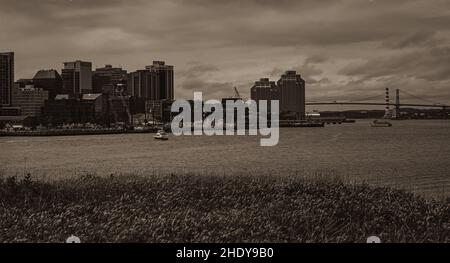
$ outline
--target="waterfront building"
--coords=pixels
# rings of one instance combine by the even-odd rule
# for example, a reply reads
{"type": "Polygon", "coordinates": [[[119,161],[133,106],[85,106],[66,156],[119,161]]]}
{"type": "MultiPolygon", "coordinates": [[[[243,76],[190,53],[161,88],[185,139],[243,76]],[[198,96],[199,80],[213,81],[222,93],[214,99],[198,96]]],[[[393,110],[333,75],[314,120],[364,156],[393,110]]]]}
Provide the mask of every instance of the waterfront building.
{"type": "Polygon", "coordinates": [[[63,94],[75,94],[92,93],[92,62],[86,62],[77,60],[73,62],[65,62],[62,70],[63,94]]]}
{"type": "Polygon", "coordinates": [[[12,98],[12,92],[14,80],[14,52],[6,52],[4,53],[0,53],[0,105],[10,105],[12,98]]]}
{"type": "Polygon", "coordinates": [[[156,100],[160,98],[160,93],[158,88],[157,90],[158,82],[158,77],[156,73],[149,70],[138,70],[133,72],[128,75],[128,94],[134,97],[141,98],[148,100],[156,100]]]}
{"type": "Polygon", "coordinates": [[[143,70],[138,70],[129,74],[128,75],[128,94],[134,97],[142,98],[148,100],[173,100],[174,96],[174,77],[173,66],[167,65],[162,61],[154,61],[152,65],[148,66],[143,70]]]}
{"type": "Polygon", "coordinates": [[[103,95],[101,93],[97,94],[83,94],[81,99],[82,103],[89,105],[90,109],[90,110],[93,113],[90,115],[94,115],[99,117],[103,114],[105,107],[105,103],[103,95]]]}
{"type": "Polygon", "coordinates": [[[130,106],[130,97],[128,96],[111,96],[113,97],[109,97],[108,102],[109,111],[108,112],[108,117],[111,123],[112,122],[116,122],[114,123],[121,122],[127,123],[132,120],[131,119],[130,106]]]}
{"type": "Polygon", "coordinates": [[[267,78],[262,78],[254,84],[251,88],[251,99],[256,101],[259,106],[259,101],[264,100],[268,101],[273,100],[279,100],[280,110],[280,119],[304,119],[306,111],[305,90],[305,82],[296,71],[286,71],[277,82],[271,81],[267,78]]]}
{"type": "Polygon", "coordinates": [[[16,88],[25,88],[26,86],[33,85],[33,80],[31,79],[20,79],[15,82],[14,81],[13,88],[13,89],[16,88]]]}
{"type": "Polygon", "coordinates": [[[8,106],[4,106],[0,105],[0,116],[20,116],[22,115],[21,108],[19,107],[8,106]]]}
{"type": "Polygon", "coordinates": [[[255,82],[255,83],[251,89],[251,99],[255,101],[259,104],[259,101],[262,100],[270,101],[271,100],[280,100],[280,96],[281,94],[279,89],[275,82],[276,81],[270,81],[269,78],[261,78],[260,80],[255,82]]]}
{"type": "Polygon", "coordinates": [[[115,95],[118,84],[120,84],[124,90],[125,93],[128,93],[126,88],[127,82],[127,71],[119,67],[112,67],[112,65],[106,65],[102,68],[97,68],[93,73],[92,80],[93,84],[92,88],[94,93],[106,93],[111,95],[115,95]]]}
{"type": "Polygon", "coordinates": [[[21,111],[21,115],[33,117],[41,116],[41,112],[42,108],[45,104],[45,101],[49,99],[49,92],[46,90],[40,88],[36,88],[32,85],[28,85],[23,88],[16,84],[13,90],[12,103],[13,107],[20,107],[21,111]]]}
{"type": "Polygon", "coordinates": [[[142,98],[134,97],[129,96],[129,109],[131,114],[141,114],[145,113],[145,102],[146,100],[142,98]]]}
{"type": "Polygon", "coordinates": [[[52,69],[48,70],[39,70],[35,75],[32,80],[32,82],[36,88],[39,88],[48,91],[50,100],[55,98],[57,94],[61,94],[62,92],[62,78],[60,74],[56,70],[52,69]]]}
{"type": "Polygon", "coordinates": [[[166,123],[170,122],[172,118],[171,108],[173,101],[174,100],[146,100],[145,103],[146,120],[151,121],[166,123]]]}
{"type": "Polygon", "coordinates": [[[68,94],[61,94],[56,96],[54,100],[47,100],[42,110],[42,113],[47,123],[54,125],[77,123],[104,123],[106,116],[105,106],[106,101],[103,100],[102,94],[84,94],[77,97],[66,95],[68,94]]]}
{"type": "Polygon", "coordinates": [[[296,71],[286,71],[277,82],[277,85],[281,93],[280,112],[284,113],[293,114],[296,119],[304,119],[306,110],[305,93],[305,81],[301,77],[296,71]]]}
{"type": "Polygon", "coordinates": [[[159,93],[160,99],[174,100],[174,70],[173,66],[169,65],[166,65],[164,61],[153,61],[153,64],[149,66],[146,66],[146,69],[151,70],[151,71],[156,73],[158,77],[157,89],[159,90],[159,93]]]}
{"type": "Polygon", "coordinates": [[[53,125],[59,125],[65,123],[79,123],[80,117],[79,102],[80,101],[74,98],[70,98],[69,95],[57,95],[54,100],[48,100],[46,101],[42,111],[43,116],[45,116],[46,122],[53,125]]]}

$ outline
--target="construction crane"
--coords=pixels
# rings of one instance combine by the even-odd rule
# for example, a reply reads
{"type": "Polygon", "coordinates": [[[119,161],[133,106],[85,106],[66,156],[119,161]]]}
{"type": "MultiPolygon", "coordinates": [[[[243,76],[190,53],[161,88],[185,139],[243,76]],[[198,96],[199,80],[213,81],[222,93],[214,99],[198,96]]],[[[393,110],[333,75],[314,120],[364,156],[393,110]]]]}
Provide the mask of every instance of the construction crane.
{"type": "Polygon", "coordinates": [[[127,104],[124,97],[124,91],[123,84],[117,84],[116,91],[121,99],[122,104],[125,109],[128,116],[128,125],[129,127],[133,127],[133,121],[132,116],[130,112],[129,105],[129,100],[127,104]]]}
{"type": "Polygon", "coordinates": [[[235,97],[237,98],[241,98],[240,94],[236,86],[234,88],[235,93],[235,97]]]}
{"type": "Polygon", "coordinates": [[[235,93],[234,98],[232,96],[231,99],[236,99],[245,101],[247,100],[246,98],[242,98],[239,92],[237,87],[235,85],[234,89],[235,93]]]}

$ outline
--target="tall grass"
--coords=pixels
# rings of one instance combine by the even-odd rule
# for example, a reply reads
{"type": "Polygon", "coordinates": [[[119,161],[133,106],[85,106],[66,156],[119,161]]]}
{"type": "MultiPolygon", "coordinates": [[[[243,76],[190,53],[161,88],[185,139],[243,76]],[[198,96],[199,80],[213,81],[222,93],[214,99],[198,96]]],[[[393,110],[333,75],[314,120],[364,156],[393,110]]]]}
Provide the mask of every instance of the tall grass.
{"type": "Polygon", "coordinates": [[[76,235],[84,242],[364,242],[368,236],[377,235],[385,242],[450,242],[450,200],[440,201],[424,199],[407,192],[390,188],[374,188],[364,184],[350,184],[325,177],[309,181],[297,176],[232,176],[183,174],[100,177],[89,175],[49,182],[34,179],[29,175],[22,177],[3,177],[0,181],[0,242],[62,242],[71,235],[76,235]]]}

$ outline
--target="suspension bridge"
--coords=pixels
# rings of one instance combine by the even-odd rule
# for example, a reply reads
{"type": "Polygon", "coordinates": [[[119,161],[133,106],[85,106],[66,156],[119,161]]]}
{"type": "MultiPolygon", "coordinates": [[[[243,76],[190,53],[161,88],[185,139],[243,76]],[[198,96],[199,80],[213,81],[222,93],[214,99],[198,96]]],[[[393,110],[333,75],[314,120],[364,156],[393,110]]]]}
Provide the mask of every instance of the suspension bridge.
{"type": "Polygon", "coordinates": [[[393,104],[390,100],[389,88],[386,88],[385,94],[379,94],[375,96],[360,98],[352,100],[340,101],[333,101],[329,102],[323,101],[307,101],[305,105],[358,105],[381,106],[385,106],[388,110],[392,105],[396,109],[400,109],[400,107],[414,107],[435,108],[439,108],[446,109],[450,108],[450,105],[448,105],[414,95],[408,92],[403,90],[397,89],[395,95],[395,101],[393,104]],[[421,101],[418,103],[414,102],[400,103],[400,92],[407,95],[408,97],[412,98],[416,101],[421,101]],[[381,102],[375,102],[374,100],[379,98],[384,96],[385,100],[381,102]]]}
{"type": "Polygon", "coordinates": [[[425,98],[420,97],[412,94],[404,90],[396,89],[395,98],[395,102],[392,103],[390,100],[390,91],[387,87],[384,94],[380,94],[373,96],[344,101],[312,101],[307,101],[306,105],[312,106],[325,105],[355,105],[378,106],[385,106],[386,114],[390,114],[396,116],[400,113],[400,107],[413,107],[436,108],[442,108],[443,110],[450,109],[450,105],[438,102],[425,98]],[[415,102],[401,102],[400,98],[400,94],[405,94],[409,99],[413,99],[415,102]],[[384,101],[379,101],[380,97],[384,97],[384,101]],[[391,110],[391,106],[395,107],[391,110]],[[377,102],[373,100],[378,100],[377,102]]]}

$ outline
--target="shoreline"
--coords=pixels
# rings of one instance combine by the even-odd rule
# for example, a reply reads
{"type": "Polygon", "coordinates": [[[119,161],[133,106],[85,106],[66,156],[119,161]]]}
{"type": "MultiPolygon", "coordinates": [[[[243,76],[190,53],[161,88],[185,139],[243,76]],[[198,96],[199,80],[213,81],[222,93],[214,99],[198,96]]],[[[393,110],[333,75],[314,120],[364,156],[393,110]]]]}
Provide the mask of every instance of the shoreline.
{"type": "Polygon", "coordinates": [[[103,129],[95,130],[85,129],[87,130],[81,129],[76,129],[72,130],[55,130],[33,131],[0,131],[0,137],[36,137],[59,136],[70,136],[93,135],[102,135],[121,134],[125,134],[148,133],[156,133],[158,129],[140,130],[125,130],[103,129]]]}
{"type": "MultiPolygon", "coordinates": [[[[150,129],[138,130],[134,129],[126,130],[102,129],[95,130],[87,129],[60,130],[53,130],[31,131],[0,131],[0,137],[37,137],[60,136],[71,136],[94,135],[100,135],[123,134],[138,134],[153,133],[157,133],[158,129],[150,129]]],[[[304,124],[298,123],[300,124],[284,124],[279,128],[305,128],[324,127],[324,123],[319,124],[317,123],[310,123],[304,124]]]]}

